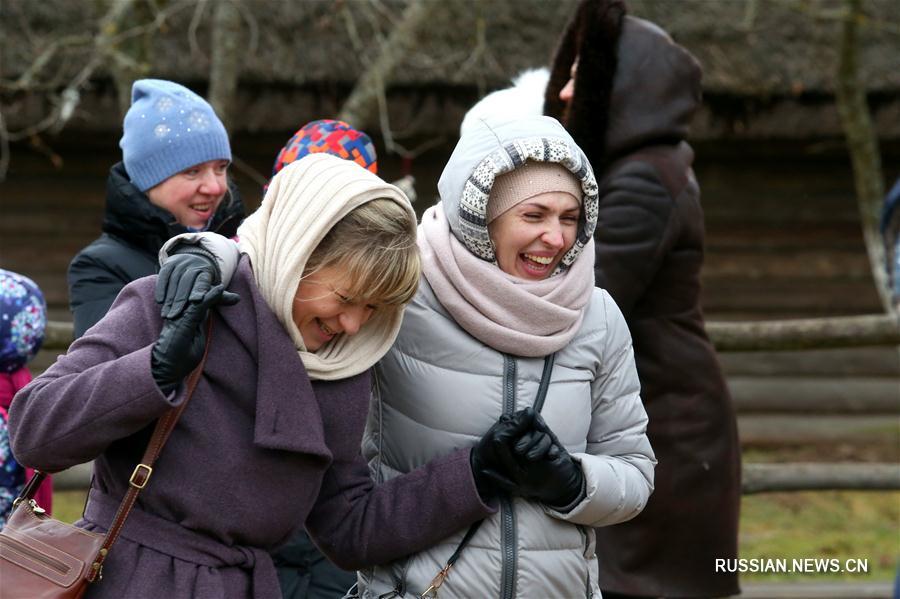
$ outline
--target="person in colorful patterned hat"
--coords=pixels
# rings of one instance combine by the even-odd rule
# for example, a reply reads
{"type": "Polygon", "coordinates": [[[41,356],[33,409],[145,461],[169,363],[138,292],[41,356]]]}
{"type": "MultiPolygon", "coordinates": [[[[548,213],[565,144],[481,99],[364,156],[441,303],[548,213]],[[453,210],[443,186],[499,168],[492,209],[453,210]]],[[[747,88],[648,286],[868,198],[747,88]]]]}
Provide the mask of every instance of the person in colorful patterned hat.
{"type": "MultiPolygon", "coordinates": [[[[0,528],[4,525],[13,501],[32,472],[16,461],[10,450],[7,423],[8,410],[16,392],[27,384],[32,378],[27,365],[36,355],[43,341],[47,318],[44,296],[38,287],[31,279],[11,271],[0,269],[0,528]]],[[[42,485],[35,497],[36,502],[49,513],[51,507],[52,489],[49,477],[42,485]]]]}
{"type": "Polygon", "coordinates": [[[355,162],[373,173],[377,174],[377,157],[373,142],[367,134],[352,127],[344,121],[325,119],[310,122],[299,129],[288,141],[278,154],[273,168],[272,177],[285,166],[309,154],[320,153],[328,153],[355,162]]]}

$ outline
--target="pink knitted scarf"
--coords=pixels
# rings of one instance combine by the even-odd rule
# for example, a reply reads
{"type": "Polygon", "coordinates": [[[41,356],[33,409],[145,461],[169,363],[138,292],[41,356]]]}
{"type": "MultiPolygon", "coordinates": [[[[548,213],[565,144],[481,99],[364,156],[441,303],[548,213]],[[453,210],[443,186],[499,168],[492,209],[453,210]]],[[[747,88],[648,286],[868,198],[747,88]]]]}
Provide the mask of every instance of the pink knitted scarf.
{"type": "Polygon", "coordinates": [[[440,302],[460,326],[478,340],[501,352],[527,357],[545,356],[566,346],[579,329],[594,287],[594,247],[592,239],[567,271],[540,281],[529,281],[504,273],[497,265],[475,257],[452,233],[442,207],[439,203],[425,212],[420,226],[419,243],[423,261],[423,274],[440,302]]]}

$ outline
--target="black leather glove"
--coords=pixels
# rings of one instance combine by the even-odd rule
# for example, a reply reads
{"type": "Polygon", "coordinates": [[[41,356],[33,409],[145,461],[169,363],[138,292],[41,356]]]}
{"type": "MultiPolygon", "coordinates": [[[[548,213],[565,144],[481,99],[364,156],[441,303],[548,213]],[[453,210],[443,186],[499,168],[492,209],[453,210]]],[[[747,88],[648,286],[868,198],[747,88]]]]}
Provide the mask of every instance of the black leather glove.
{"type": "Polygon", "coordinates": [[[470,454],[470,463],[478,492],[483,501],[488,502],[502,493],[509,493],[516,486],[511,476],[515,474],[517,465],[512,453],[512,445],[531,425],[530,420],[524,420],[518,413],[513,415],[504,415],[487,431],[473,448],[470,454]]]}
{"type": "MultiPolygon", "coordinates": [[[[211,254],[197,245],[180,243],[171,249],[169,257],[160,269],[155,290],[155,301],[161,305],[161,314],[163,318],[173,319],[178,317],[190,302],[199,302],[210,289],[221,282],[221,275],[218,264],[211,254]]],[[[225,301],[235,303],[230,292],[224,291],[225,301]]]]}
{"type": "Polygon", "coordinates": [[[207,317],[209,309],[217,304],[232,305],[240,299],[238,295],[231,293],[225,296],[224,285],[220,284],[209,289],[196,301],[188,301],[178,317],[164,319],[160,335],[151,352],[151,373],[161,391],[166,395],[176,388],[181,382],[199,363],[202,358],[206,341],[206,331],[203,325],[207,317]]]}
{"type": "Polygon", "coordinates": [[[518,470],[513,480],[515,484],[513,491],[517,495],[540,502],[552,507],[566,508],[579,499],[584,487],[584,477],[581,467],[566,450],[540,415],[528,408],[522,412],[530,412],[522,418],[530,417],[533,421],[532,427],[521,435],[511,447],[518,470]]]}

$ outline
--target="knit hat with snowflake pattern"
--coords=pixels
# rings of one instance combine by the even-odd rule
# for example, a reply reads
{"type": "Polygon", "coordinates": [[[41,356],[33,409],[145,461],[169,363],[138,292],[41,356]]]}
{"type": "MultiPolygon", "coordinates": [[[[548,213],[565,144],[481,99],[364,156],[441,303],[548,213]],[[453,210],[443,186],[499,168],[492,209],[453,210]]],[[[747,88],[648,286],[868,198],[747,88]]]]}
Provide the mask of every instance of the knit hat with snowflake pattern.
{"type": "Polygon", "coordinates": [[[37,353],[43,341],[47,319],[44,296],[36,284],[29,278],[11,271],[0,269],[0,373],[11,373],[25,366],[37,353]]]}
{"type": "Polygon", "coordinates": [[[132,103],[124,119],[123,134],[119,144],[122,149],[125,168],[133,184],[143,192],[189,167],[212,160],[231,160],[230,144],[225,127],[208,102],[195,93],[181,85],[170,81],[144,78],[135,82],[132,89],[132,103]]]}

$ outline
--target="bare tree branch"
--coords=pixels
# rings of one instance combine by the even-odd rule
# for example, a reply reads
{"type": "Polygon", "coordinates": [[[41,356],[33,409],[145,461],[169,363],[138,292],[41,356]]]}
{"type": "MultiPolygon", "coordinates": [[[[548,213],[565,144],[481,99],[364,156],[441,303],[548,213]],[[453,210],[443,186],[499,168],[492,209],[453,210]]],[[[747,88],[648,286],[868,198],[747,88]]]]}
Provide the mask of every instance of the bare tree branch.
{"type": "Polygon", "coordinates": [[[251,56],[255,55],[258,49],[259,37],[259,26],[257,21],[253,14],[243,2],[237,2],[236,5],[248,27],[249,32],[248,51],[247,53],[251,56]]]}
{"type": "Polygon", "coordinates": [[[196,34],[200,24],[207,5],[208,0],[198,0],[188,30],[188,37],[189,47],[192,55],[205,56],[198,44],[196,34]]]}
{"type": "Polygon", "coordinates": [[[0,111],[0,184],[5,180],[5,175],[7,171],[10,157],[9,146],[9,137],[6,129],[2,111],[0,111]]]}
{"type": "Polygon", "coordinates": [[[862,0],[845,0],[846,10],[843,21],[839,61],[836,74],[836,99],[852,163],[856,195],[866,247],[875,284],[884,309],[888,314],[893,310],[884,265],[885,254],[879,231],[880,208],[884,195],[883,176],[877,138],[867,103],[865,87],[860,77],[858,64],[859,44],[857,25],[863,17],[862,0]]]}
{"type": "Polygon", "coordinates": [[[440,2],[418,2],[414,1],[407,6],[400,21],[393,30],[384,44],[378,57],[359,80],[339,113],[338,118],[345,121],[362,130],[373,125],[379,117],[379,105],[383,102],[385,82],[391,79],[395,70],[407,53],[414,49],[422,29],[429,19],[433,9],[441,6],[440,2]]]}
{"type": "Polygon", "coordinates": [[[88,44],[93,38],[93,36],[87,35],[76,35],[62,38],[52,41],[38,56],[25,72],[16,80],[12,82],[0,81],[0,86],[11,91],[16,91],[28,89],[32,89],[35,84],[35,80],[55,56],[58,51],[64,47],[69,46],[78,46],[88,44]]]}
{"type": "MultiPolygon", "coordinates": [[[[9,143],[31,138],[45,131],[58,132],[66,125],[79,105],[82,91],[96,71],[104,66],[108,66],[117,84],[117,88],[127,107],[130,90],[131,80],[140,73],[141,61],[134,58],[122,44],[156,30],[164,23],[165,19],[192,4],[194,0],[175,0],[164,9],[156,11],[151,22],[139,22],[132,26],[126,26],[137,0],[109,0],[107,11],[99,22],[94,36],[69,36],[52,42],[14,83],[0,82],[0,87],[12,91],[32,91],[44,89],[57,89],[60,85],[64,85],[62,92],[50,98],[51,110],[37,122],[15,131],[10,131],[4,127],[0,135],[0,181],[4,180],[9,161],[8,151],[9,143]],[[38,77],[48,65],[57,62],[61,49],[75,48],[81,46],[88,46],[87,57],[77,74],[62,81],[57,81],[64,69],[60,70],[50,81],[38,82],[38,77]]],[[[64,52],[61,60],[67,60],[69,52],[64,52]]]]}

